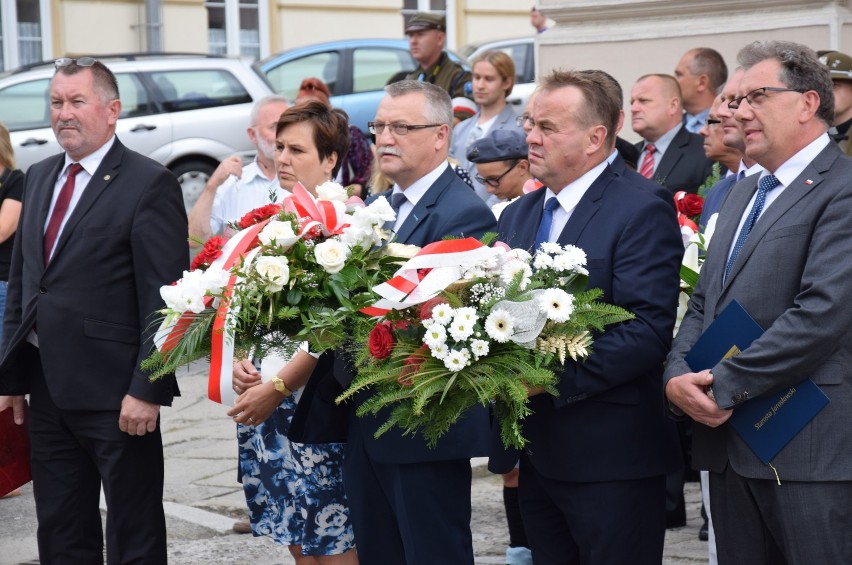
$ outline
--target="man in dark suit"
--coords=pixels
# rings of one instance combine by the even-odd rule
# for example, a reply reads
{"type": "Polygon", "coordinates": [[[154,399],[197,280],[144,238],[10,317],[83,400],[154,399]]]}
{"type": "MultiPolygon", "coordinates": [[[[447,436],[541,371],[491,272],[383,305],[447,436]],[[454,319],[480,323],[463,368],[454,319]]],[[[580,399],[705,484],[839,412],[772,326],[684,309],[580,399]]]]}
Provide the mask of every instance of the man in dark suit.
{"type": "Polygon", "coordinates": [[[712,162],[705,156],[701,137],[688,131],[682,124],[682,107],[680,89],[673,76],[662,74],[643,75],[634,85],[631,94],[631,117],[633,130],[644,139],[635,145],[640,152],[638,173],[668,188],[673,193],[682,190],[694,194],[712,172],[712,162]]]}
{"type": "MultiPolygon", "coordinates": [[[[296,441],[313,442],[345,439],[344,482],[354,529],[359,561],[367,565],[399,564],[412,565],[452,564],[467,565],[473,564],[471,521],[471,457],[486,455],[489,429],[487,410],[480,408],[471,411],[430,449],[421,437],[404,436],[395,428],[377,439],[373,436],[389,414],[359,418],[354,413],[364,396],[345,408],[348,412],[348,432],[340,429],[339,414],[332,405],[336,393],[351,382],[353,368],[337,353],[333,362],[322,356],[299,402],[289,436],[296,441]]],[[[378,166],[395,183],[393,189],[379,195],[387,198],[398,212],[394,228],[398,242],[422,246],[450,236],[478,237],[495,228],[495,219],[489,208],[458,176],[447,162],[452,119],[451,100],[444,90],[427,82],[410,80],[389,84],[369,130],[376,136],[378,166]]]]}
{"type": "Polygon", "coordinates": [[[582,363],[568,362],[559,376],[558,398],[530,389],[532,414],[524,421],[523,433],[530,443],[521,455],[519,493],[522,512],[535,564],[599,564],[611,563],[660,564],[664,537],[664,474],[676,464],[674,446],[666,437],[661,388],[662,364],[671,342],[679,285],[679,265],[684,251],[672,204],[632,182],[629,175],[616,175],[607,164],[619,120],[619,106],[605,80],[595,73],[556,72],[544,78],[531,115],[534,126],[527,138],[532,172],[547,187],[524,196],[502,212],[498,228],[501,240],[513,246],[532,250],[538,240],[577,245],[588,253],[589,287],[603,289],[603,299],[631,311],[637,318],[609,329],[595,340],[594,353],[582,363]]]}
{"type": "Polygon", "coordinates": [[[116,78],[101,62],[88,58],[58,60],[50,88],[51,122],[64,153],[33,165],[26,176],[24,203],[14,248],[4,329],[6,335],[0,367],[0,395],[0,410],[12,404],[21,424],[24,393],[30,395],[31,462],[38,523],[38,541],[41,563],[103,563],[103,539],[98,497],[102,484],[108,509],[106,530],[108,563],[166,563],[166,526],[162,507],[163,459],[159,422],[159,406],[170,404],[177,390],[173,376],[152,383],[139,366],[152,350],[152,313],[163,307],[158,288],[178,278],[186,265],[187,221],[178,184],[166,168],[125,148],[115,136],[115,125],[121,110],[116,78]]]}
{"type": "Polygon", "coordinates": [[[693,453],[695,467],[710,470],[710,496],[720,565],[743,563],[760,564],[852,563],[852,529],[847,527],[852,498],[852,432],[847,419],[852,407],[852,380],[848,368],[852,360],[849,332],[852,319],[847,297],[852,293],[852,264],[848,259],[852,202],[852,161],[839,150],[826,133],[833,119],[833,97],[830,76],[809,48],[791,42],[769,41],[746,45],[737,58],[745,70],[737,98],[730,103],[745,132],[746,153],[767,169],[740,182],[724,202],[702,272],[666,365],[666,397],[695,422],[693,453]],[[726,422],[746,400],[794,386],[810,377],[831,400],[772,460],[772,467],[763,464],[726,422]],[[692,372],[683,359],[702,333],[731,301],[736,299],[766,332],[741,353],[699,373],[692,372]]]}

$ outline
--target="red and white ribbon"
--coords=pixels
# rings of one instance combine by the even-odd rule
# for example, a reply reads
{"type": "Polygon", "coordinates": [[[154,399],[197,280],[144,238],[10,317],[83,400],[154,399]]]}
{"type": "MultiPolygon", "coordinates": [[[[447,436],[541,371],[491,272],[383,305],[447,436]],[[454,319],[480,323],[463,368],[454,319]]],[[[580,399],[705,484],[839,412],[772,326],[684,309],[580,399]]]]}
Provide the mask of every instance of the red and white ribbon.
{"type": "Polygon", "coordinates": [[[345,206],[364,206],[364,202],[360,198],[354,197],[350,198],[345,205],[337,201],[319,200],[306,190],[302,184],[297,182],[293,188],[292,194],[283,201],[284,210],[293,213],[300,219],[308,218],[301,226],[299,235],[304,236],[316,228],[319,228],[323,236],[338,235],[349,225],[345,210],[345,206]]]}
{"type": "Polygon", "coordinates": [[[435,296],[453,283],[461,279],[466,268],[477,263],[487,260],[493,256],[495,251],[474,238],[460,239],[435,242],[422,248],[418,254],[405,263],[389,281],[376,286],[373,290],[382,298],[370,306],[360,311],[371,316],[383,316],[391,310],[403,309],[423,302],[435,296]]]}

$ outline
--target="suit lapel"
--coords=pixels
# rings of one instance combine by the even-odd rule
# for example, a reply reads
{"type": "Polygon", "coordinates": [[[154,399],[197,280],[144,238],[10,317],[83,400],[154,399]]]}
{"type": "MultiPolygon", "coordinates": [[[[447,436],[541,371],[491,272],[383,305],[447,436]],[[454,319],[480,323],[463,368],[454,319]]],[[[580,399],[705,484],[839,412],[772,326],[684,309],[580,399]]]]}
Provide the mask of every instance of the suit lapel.
{"type": "Polygon", "coordinates": [[[560,244],[576,244],[585,228],[598,211],[607,186],[616,175],[610,168],[606,168],[592,184],[580,200],[571,215],[564,229],[557,239],[560,244]]]}
{"type": "Polygon", "coordinates": [[[451,176],[457,174],[449,165],[428,190],[423,195],[408,215],[403,223],[400,227],[397,233],[397,240],[401,243],[407,243],[415,230],[428,216],[431,212],[431,209],[435,204],[449,183],[451,176]]]}
{"type": "Polygon", "coordinates": [[[62,172],[64,165],[64,154],[60,154],[56,159],[56,163],[43,180],[44,189],[41,190],[36,203],[38,211],[35,234],[39,256],[38,265],[44,265],[44,233],[51,202],[57,181],[62,172]]]}
{"type": "Polygon", "coordinates": [[[683,147],[689,144],[689,133],[682,125],[663,155],[659,165],[656,170],[653,177],[659,184],[665,184],[666,179],[683,155],[684,151],[683,147]]]}

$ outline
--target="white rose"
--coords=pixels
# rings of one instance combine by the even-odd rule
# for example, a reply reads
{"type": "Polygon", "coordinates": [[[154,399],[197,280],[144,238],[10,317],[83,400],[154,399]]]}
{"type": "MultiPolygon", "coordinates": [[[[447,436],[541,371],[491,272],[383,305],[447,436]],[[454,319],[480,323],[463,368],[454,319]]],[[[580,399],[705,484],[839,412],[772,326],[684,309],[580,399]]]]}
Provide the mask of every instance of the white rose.
{"type": "Polygon", "coordinates": [[[338,240],[330,239],[316,245],[314,249],[315,257],[317,261],[327,273],[333,274],[342,270],[349,255],[349,249],[338,240]]]}
{"type": "Polygon", "coordinates": [[[289,280],[289,273],[288,258],[281,256],[259,256],[255,262],[254,269],[258,274],[266,283],[267,289],[272,292],[277,292],[283,289],[289,280]]]}
{"type": "Polygon", "coordinates": [[[265,245],[270,245],[274,242],[278,246],[288,249],[301,238],[294,232],[291,222],[279,221],[275,220],[268,223],[263,229],[258,236],[259,240],[265,245]]]}
{"type": "Polygon", "coordinates": [[[346,203],[349,197],[345,188],[339,184],[332,181],[328,181],[316,187],[317,200],[336,201],[346,203]]]}

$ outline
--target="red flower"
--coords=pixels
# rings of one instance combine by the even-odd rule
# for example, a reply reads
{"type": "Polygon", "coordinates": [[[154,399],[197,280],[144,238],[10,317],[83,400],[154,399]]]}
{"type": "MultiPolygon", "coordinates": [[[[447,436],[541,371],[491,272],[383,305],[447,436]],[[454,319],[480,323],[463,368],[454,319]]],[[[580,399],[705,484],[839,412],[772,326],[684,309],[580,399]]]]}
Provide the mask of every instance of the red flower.
{"type": "Polygon", "coordinates": [[[418,308],[418,315],[420,320],[426,320],[431,318],[434,307],[440,304],[445,304],[449,302],[443,297],[437,296],[426,301],[420,304],[418,308]]]}
{"type": "Polygon", "coordinates": [[[385,321],[376,325],[370,332],[368,340],[368,347],[372,356],[377,359],[386,359],[390,354],[394,344],[394,339],[390,322],[385,321]]]}
{"type": "Polygon", "coordinates": [[[269,204],[255,209],[247,213],[239,220],[238,224],[241,229],[246,229],[271,217],[275,216],[281,212],[282,206],[278,204],[269,204]]]}
{"type": "Polygon", "coordinates": [[[703,209],[704,203],[704,199],[700,196],[696,194],[685,194],[680,198],[676,198],[676,203],[677,211],[685,216],[692,217],[699,216],[703,209]]]}
{"type": "Polygon", "coordinates": [[[190,269],[195,270],[201,268],[207,269],[212,263],[216,259],[222,255],[222,249],[227,241],[227,239],[221,236],[213,236],[205,243],[201,251],[195,257],[192,262],[190,269]]]}
{"type": "Polygon", "coordinates": [[[426,346],[421,346],[403,362],[403,366],[397,379],[398,383],[402,386],[412,386],[413,383],[412,376],[418,372],[420,368],[427,358],[427,350],[426,346]]]}

